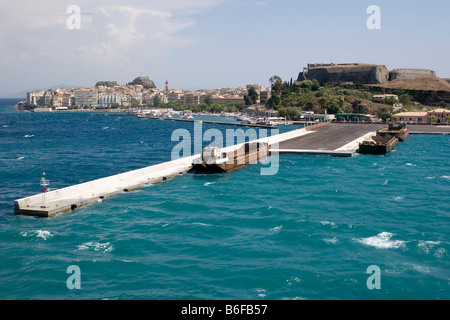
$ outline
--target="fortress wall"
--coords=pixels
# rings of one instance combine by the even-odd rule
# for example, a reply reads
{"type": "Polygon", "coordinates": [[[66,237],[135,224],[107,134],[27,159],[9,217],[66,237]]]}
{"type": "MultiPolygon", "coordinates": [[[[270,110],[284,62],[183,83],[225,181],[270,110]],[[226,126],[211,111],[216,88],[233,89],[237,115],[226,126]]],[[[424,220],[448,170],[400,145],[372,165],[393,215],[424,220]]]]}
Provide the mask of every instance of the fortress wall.
{"type": "Polygon", "coordinates": [[[373,84],[384,83],[388,81],[389,71],[386,66],[368,65],[349,64],[349,65],[318,66],[308,68],[307,79],[310,80],[316,80],[320,82],[329,82],[334,83],[347,82],[351,82],[365,84],[373,84]]]}
{"type": "Polygon", "coordinates": [[[421,77],[436,77],[436,72],[431,70],[423,69],[395,69],[390,72],[389,77],[389,81],[391,81],[397,79],[413,79],[421,77]]]}

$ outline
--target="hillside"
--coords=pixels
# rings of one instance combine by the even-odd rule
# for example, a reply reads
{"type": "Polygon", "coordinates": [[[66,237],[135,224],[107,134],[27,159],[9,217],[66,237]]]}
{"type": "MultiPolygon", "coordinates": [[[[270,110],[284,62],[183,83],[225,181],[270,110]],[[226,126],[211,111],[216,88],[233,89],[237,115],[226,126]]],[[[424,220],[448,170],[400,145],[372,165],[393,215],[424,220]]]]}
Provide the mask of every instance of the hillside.
{"type": "Polygon", "coordinates": [[[436,77],[423,77],[425,78],[407,79],[396,79],[387,83],[380,85],[375,85],[384,88],[395,89],[418,90],[433,91],[446,91],[450,92],[450,84],[447,80],[436,77]]]}

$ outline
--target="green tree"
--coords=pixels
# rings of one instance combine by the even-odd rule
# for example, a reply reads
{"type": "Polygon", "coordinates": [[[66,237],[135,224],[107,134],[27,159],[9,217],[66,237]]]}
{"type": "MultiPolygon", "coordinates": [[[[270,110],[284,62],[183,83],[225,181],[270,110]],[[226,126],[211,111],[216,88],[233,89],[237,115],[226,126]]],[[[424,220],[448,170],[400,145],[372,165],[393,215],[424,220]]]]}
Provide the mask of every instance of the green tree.
{"type": "Polygon", "coordinates": [[[248,91],[248,95],[252,102],[252,104],[256,104],[258,99],[258,95],[259,96],[257,92],[254,87],[250,87],[250,89],[248,91]]]}
{"type": "Polygon", "coordinates": [[[431,115],[429,116],[429,120],[431,123],[435,123],[437,121],[437,117],[435,115],[431,115]]]}
{"type": "Polygon", "coordinates": [[[273,93],[278,94],[278,95],[281,94],[283,86],[283,84],[282,80],[279,76],[273,75],[269,80],[273,93]]]}
{"type": "Polygon", "coordinates": [[[381,120],[385,121],[392,118],[392,115],[391,110],[385,107],[381,107],[378,111],[377,114],[378,118],[383,119],[381,120]]]}
{"type": "Polygon", "coordinates": [[[272,95],[270,99],[269,98],[267,105],[268,103],[268,106],[274,109],[278,108],[277,107],[280,103],[280,98],[279,96],[274,94],[275,95],[272,95]]]}
{"type": "Polygon", "coordinates": [[[137,99],[133,98],[132,98],[130,102],[131,107],[139,107],[140,105],[139,101],[137,99]]]}
{"type": "Polygon", "coordinates": [[[211,96],[210,94],[206,96],[204,100],[205,104],[209,106],[210,105],[212,104],[212,94],[211,96]]]}
{"type": "Polygon", "coordinates": [[[162,101],[161,97],[157,94],[153,97],[153,106],[158,107],[160,107],[162,105],[162,101]]]}
{"type": "Polygon", "coordinates": [[[245,105],[248,106],[249,106],[253,104],[253,100],[252,99],[249,95],[245,95],[244,97],[245,105]]]}
{"type": "Polygon", "coordinates": [[[399,98],[400,103],[401,103],[406,106],[406,105],[410,105],[412,102],[411,96],[408,94],[402,94],[399,98]]]}

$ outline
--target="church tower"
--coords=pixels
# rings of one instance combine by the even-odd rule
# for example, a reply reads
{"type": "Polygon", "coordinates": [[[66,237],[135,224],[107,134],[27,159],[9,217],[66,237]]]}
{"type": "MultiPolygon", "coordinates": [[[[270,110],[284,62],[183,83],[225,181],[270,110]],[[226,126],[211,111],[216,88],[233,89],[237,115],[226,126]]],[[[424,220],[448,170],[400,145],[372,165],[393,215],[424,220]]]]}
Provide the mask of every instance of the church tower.
{"type": "Polygon", "coordinates": [[[166,81],[165,86],[165,90],[168,91],[169,91],[169,84],[167,80],[166,81]]]}

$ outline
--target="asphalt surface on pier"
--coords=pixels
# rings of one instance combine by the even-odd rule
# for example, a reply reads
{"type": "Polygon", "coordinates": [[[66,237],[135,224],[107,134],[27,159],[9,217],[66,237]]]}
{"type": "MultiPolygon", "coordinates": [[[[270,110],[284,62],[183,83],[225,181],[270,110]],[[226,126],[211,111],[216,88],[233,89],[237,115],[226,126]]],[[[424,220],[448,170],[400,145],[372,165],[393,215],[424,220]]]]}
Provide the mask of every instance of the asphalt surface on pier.
{"type": "MultiPolygon", "coordinates": [[[[335,150],[371,132],[375,132],[380,129],[387,127],[387,124],[377,124],[331,123],[328,125],[312,129],[311,128],[311,133],[292,139],[280,142],[279,149],[294,150],[298,149],[309,150],[335,150]]],[[[450,134],[450,126],[415,125],[409,125],[410,134],[450,134]]]]}
{"type": "Polygon", "coordinates": [[[312,129],[309,134],[292,139],[281,142],[278,149],[289,149],[296,150],[294,149],[317,150],[335,150],[361,137],[370,132],[376,131],[386,126],[383,124],[354,124],[332,123],[331,124],[312,129]]]}

